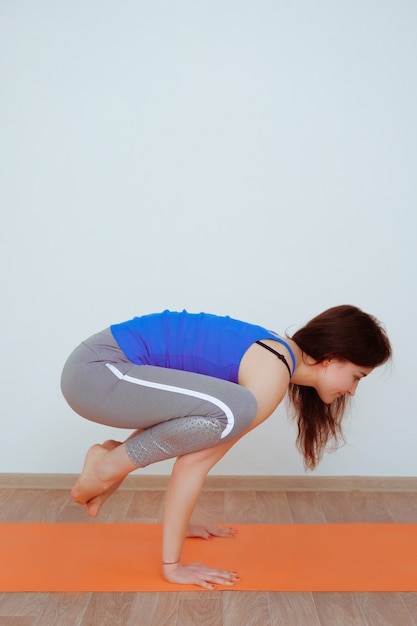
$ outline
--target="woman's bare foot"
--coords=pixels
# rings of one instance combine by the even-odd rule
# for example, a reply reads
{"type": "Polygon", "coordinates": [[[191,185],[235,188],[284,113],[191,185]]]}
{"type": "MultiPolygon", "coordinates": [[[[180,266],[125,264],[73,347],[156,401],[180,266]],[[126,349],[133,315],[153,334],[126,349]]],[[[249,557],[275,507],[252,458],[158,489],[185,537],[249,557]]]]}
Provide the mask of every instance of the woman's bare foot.
{"type": "Polygon", "coordinates": [[[95,498],[110,490],[114,490],[129,473],[138,468],[130,460],[124,445],[117,442],[109,441],[104,445],[96,444],[90,448],[87,454],[82,472],[75,484],[72,490],[71,495],[74,501],[82,505],[86,505],[90,515],[96,516],[100,507],[102,502],[92,502],[95,498]]]}
{"type": "MultiPolygon", "coordinates": [[[[87,513],[90,517],[97,517],[100,510],[103,505],[107,500],[119,487],[122,483],[123,479],[118,482],[114,483],[111,487],[104,492],[92,498],[86,503],[87,513]]],[[[112,450],[122,444],[121,442],[113,440],[107,440],[101,445],[108,450],[112,450]]]]}
{"type": "Polygon", "coordinates": [[[99,444],[95,444],[88,450],[82,471],[71,492],[72,499],[79,504],[84,505],[92,498],[107,490],[112,485],[100,477],[99,472],[99,468],[104,462],[105,458],[109,451],[105,446],[99,444]]]}

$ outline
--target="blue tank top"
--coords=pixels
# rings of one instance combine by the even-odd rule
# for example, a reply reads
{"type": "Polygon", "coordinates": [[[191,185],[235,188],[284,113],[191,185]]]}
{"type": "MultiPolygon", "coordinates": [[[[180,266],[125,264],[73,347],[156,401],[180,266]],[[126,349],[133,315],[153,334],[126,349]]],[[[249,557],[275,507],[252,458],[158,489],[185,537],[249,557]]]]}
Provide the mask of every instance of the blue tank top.
{"type": "Polygon", "coordinates": [[[291,349],[278,335],[259,326],[237,320],[227,316],[220,316],[204,313],[173,312],[166,310],[161,313],[157,313],[134,318],[130,320],[110,327],[116,341],[128,359],[137,365],[150,365],[193,372],[211,376],[237,383],[239,366],[242,358],[247,349],[258,340],[272,339],[286,346],[290,352],[292,360],[292,373],[295,368],[295,357],[291,349]]]}

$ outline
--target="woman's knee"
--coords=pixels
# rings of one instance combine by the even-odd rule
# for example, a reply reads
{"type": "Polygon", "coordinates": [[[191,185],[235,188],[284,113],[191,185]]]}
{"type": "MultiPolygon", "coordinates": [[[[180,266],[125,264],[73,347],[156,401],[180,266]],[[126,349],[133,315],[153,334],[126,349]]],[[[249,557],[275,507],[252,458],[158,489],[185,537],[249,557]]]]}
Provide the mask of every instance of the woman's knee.
{"type": "Polygon", "coordinates": [[[231,414],[227,415],[228,426],[224,430],[221,438],[224,443],[234,440],[245,432],[252,424],[256,416],[257,410],[257,404],[255,396],[250,391],[243,387],[239,386],[239,392],[234,395],[233,401],[230,402],[229,406],[231,414]]]}

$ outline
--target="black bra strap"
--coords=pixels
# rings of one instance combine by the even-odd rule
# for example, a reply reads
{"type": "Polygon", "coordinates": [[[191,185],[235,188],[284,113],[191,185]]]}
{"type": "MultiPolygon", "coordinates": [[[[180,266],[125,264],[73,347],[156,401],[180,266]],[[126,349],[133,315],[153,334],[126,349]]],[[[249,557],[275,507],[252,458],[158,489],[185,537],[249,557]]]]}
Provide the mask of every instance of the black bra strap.
{"type": "Polygon", "coordinates": [[[284,363],[288,370],[291,379],[292,373],[288,363],[286,359],[283,355],[279,353],[268,345],[258,340],[258,341],[255,342],[260,345],[274,354],[284,363]]]}

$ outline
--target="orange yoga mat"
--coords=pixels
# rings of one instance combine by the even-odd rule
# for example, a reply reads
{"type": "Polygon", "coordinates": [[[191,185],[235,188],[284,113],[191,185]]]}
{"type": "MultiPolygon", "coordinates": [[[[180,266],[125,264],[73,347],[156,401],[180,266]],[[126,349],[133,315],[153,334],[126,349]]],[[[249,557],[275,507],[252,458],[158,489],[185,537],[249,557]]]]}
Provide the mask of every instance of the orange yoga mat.
{"type": "MultiPolygon", "coordinates": [[[[245,525],[237,524],[238,536],[233,539],[187,539],[184,551],[184,560],[190,562],[200,561],[210,566],[238,571],[242,581],[233,587],[218,587],[218,589],[288,591],[417,591],[417,524],[343,524],[245,525]]],[[[196,586],[171,585],[165,582],[160,575],[160,551],[162,530],[161,525],[123,524],[0,524],[0,592],[63,592],[110,591],[121,592],[199,590],[196,586]]]]}

